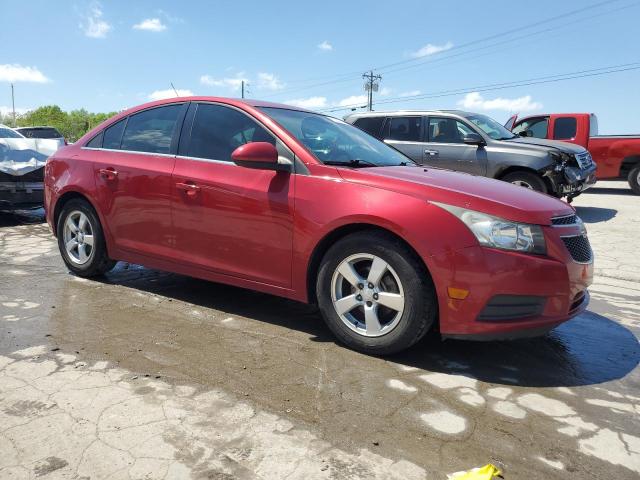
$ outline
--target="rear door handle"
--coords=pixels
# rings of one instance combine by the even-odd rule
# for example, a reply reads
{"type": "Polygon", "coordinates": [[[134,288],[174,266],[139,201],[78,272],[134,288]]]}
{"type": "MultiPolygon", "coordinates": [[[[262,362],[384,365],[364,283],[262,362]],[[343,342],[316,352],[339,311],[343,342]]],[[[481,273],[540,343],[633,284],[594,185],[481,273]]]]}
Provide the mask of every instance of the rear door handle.
{"type": "Polygon", "coordinates": [[[424,153],[430,156],[433,156],[438,155],[439,152],[436,150],[432,150],[426,149],[428,150],[424,150],[424,153]]]}
{"type": "Polygon", "coordinates": [[[114,169],[110,167],[108,168],[102,168],[98,170],[99,173],[101,177],[108,181],[112,181],[116,180],[118,176],[118,172],[114,169]]]}
{"type": "Polygon", "coordinates": [[[181,183],[183,182],[179,183],[176,183],[176,187],[180,190],[185,192],[187,196],[192,197],[196,196],[200,191],[200,187],[192,183],[187,182],[181,183]]]}

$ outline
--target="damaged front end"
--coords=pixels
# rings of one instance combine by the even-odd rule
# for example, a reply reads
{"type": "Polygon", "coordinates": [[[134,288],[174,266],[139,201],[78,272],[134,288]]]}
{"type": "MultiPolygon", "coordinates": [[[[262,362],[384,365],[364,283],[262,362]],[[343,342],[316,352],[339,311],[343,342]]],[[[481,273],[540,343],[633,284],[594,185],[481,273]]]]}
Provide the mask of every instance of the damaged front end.
{"type": "Polygon", "coordinates": [[[54,140],[13,138],[1,138],[0,143],[0,210],[11,210],[39,208],[43,206],[44,180],[44,168],[47,158],[56,151],[61,144],[54,140]]]}
{"type": "Polygon", "coordinates": [[[577,196],[596,183],[596,165],[593,161],[590,154],[586,150],[582,153],[575,154],[563,152],[552,152],[551,155],[553,162],[539,173],[551,183],[553,192],[559,198],[566,196],[569,203],[577,196]]]}

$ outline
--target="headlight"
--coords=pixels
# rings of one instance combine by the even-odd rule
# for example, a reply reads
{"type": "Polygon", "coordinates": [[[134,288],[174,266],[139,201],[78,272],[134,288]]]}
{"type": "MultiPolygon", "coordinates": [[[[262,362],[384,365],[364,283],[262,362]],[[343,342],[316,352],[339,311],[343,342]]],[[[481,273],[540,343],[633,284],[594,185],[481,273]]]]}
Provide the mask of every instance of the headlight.
{"type": "Polygon", "coordinates": [[[450,212],[461,220],[475,236],[481,245],[494,248],[537,254],[546,254],[546,246],[543,232],[541,226],[514,222],[480,212],[436,202],[432,203],[450,212]]]}

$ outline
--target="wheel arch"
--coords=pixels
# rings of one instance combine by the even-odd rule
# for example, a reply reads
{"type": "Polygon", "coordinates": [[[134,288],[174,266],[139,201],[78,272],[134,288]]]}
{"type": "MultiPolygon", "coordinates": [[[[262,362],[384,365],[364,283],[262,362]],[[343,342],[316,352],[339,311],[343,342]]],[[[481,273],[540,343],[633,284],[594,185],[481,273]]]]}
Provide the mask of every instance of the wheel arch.
{"type": "MultiPolygon", "coordinates": [[[[57,228],[58,220],[64,206],[68,202],[73,199],[80,199],[86,201],[93,209],[103,225],[103,222],[95,205],[88,196],[79,191],[75,190],[69,190],[64,193],[57,199],[54,207],[52,221],[53,219],[53,231],[55,236],[57,236],[57,228]]],[[[104,225],[103,230],[104,232],[104,225]]]]}
{"type": "Polygon", "coordinates": [[[427,265],[414,247],[401,236],[389,229],[372,223],[349,223],[351,224],[342,225],[332,230],[319,240],[315,246],[308,262],[306,283],[307,289],[307,303],[317,304],[316,281],[321,262],[324,256],[331,246],[338,241],[343,238],[354,233],[365,231],[375,231],[384,233],[403,243],[415,257],[419,265],[433,283],[433,278],[427,265]]]}
{"type": "Polygon", "coordinates": [[[624,158],[622,161],[620,168],[620,177],[626,180],[628,176],[632,169],[640,164],[640,155],[632,155],[624,158]]]}
{"type": "Polygon", "coordinates": [[[540,171],[536,170],[533,168],[517,165],[519,166],[511,166],[507,167],[499,172],[495,177],[496,179],[501,180],[506,176],[512,173],[520,172],[524,172],[531,173],[540,177],[546,185],[549,192],[554,191],[554,186],[550,180],[545,176],[540,174],[540,171]]]}

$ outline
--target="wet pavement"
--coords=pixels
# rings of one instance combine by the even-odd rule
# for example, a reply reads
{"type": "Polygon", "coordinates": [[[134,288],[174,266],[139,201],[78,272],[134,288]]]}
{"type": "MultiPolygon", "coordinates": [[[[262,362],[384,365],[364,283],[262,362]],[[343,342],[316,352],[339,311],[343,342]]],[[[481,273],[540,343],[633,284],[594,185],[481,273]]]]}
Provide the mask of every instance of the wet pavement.
{"type": "Polygon", "coordinates": [[[604,183],[574,201],[584,219],[596,254],[596,279],[589,311],[542,338],[512,342],[475,343],[428,338],[401,355],[385,358],[368,357],[337,345],[314,308],[272,296],[124,264],[99,281],[76,278],[65,271],[54,240],[39,211],[0,215],[0,478],[63,478],[360,479],[443,479],[449,473],[493,462],[501,464],[508,479],[595,478],[636,479],[640,474],[640,260],[635,249],[640,231],[640,197],[632,196],[620,181],[604,183]]]}

